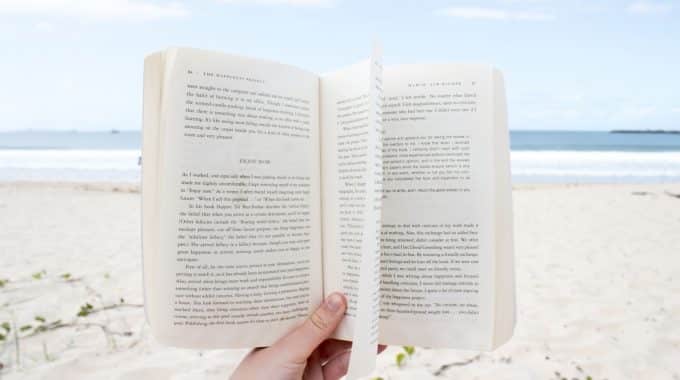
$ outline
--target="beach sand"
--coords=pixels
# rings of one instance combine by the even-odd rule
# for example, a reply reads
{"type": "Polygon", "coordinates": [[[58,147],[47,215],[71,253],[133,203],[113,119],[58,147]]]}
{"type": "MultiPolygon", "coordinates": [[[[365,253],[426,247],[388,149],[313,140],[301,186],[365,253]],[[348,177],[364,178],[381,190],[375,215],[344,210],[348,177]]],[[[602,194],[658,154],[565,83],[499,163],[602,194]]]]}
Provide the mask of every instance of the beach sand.
{"type": "MultiPolygon", "coordinates": [[[[376,374],[386,379],[558,379],[680,379],[680,197],[680,185],[521,185],[514,190],[518,307],[518,324],[511,342],[491,353],[416,348],[414,355],[397,369],[394,358],[400,348],[392,347],[380,356],[376,374]]],[[[44,317],[46,325],[58,320],[59,329],[20,339],[17,344],[11,332],[0,345],[0,379],[225,379],[246,351],[240,350],[197,351],[167,348],[156,343],[145,326],[141,285],[140,228],[140,196],[133,185],[5,183],[0,185],[0,280],[8,280],[0,290],[0,321],[20,326],[31,324],[33,329],[42,323],[34,317],[44,317]],[[82,318],[72,327],[82,306],[85,313],[112,305],[118,305],[82,318]]]]}

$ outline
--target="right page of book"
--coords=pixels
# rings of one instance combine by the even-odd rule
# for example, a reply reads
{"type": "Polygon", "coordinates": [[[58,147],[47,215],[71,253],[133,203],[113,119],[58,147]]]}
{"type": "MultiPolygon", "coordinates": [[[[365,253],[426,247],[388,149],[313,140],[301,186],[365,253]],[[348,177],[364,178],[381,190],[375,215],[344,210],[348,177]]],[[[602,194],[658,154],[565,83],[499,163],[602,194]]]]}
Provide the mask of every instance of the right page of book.
{"type": "Polygon", "coordinates": [[[509,205],[497,205],[498,201],[508,203],[508,197],[498,197],[498,186],[504,186],[502,193],[509,194],[509,181],[499,181],[497,175],[498,153],[507,161],[507,137],[504,148],[498,142],[497,134],[507,133],[503,114],[499,117],[497,108],[495,70],[489,66],[444,64],[440,65],[408,65],[385,67],[383,79],[384,89],[383,119],[384,127],[383,154],[384,197],[382,206],[381,299],[380,343],[486,350],[496,346],[498,309],[496,295],[498,273],[508,269],[498,266],[496,235],[508,222],[509,205]]]}

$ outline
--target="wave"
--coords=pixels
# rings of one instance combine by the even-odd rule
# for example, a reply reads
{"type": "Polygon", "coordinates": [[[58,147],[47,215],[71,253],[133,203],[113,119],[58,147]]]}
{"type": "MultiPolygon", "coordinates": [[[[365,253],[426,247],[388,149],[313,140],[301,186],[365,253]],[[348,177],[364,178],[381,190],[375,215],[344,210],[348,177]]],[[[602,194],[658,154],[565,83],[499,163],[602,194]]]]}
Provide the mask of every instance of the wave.
{"type": "MultiPolygon", "coordinates": [[[[571,183],[614,182],[649,183],[680,182],[680,152],[583,151],[522,151],[511,151],[511,161],[513,181],[519,183],[571,183]]],[[[0,151],[0,180],[99,181],[136,182],[140,181],[140,169],[138,163],[141,152],[137,149],[102,150],[94,149],[77,149],[73,150],[55,149],[13,149],[0,151]]]]}
{"type": "Polygon", "coordinates": [[[107,169],[128,170],[137,169],[139,160],[141,153],[139,150],[103,150],[87,149],[75,150],[53,149],[14,149],[10,150],[0,150],[0,168],[49,169],[47,168],[62,169],[80,169],[103,170],[107,169]]]}
{"type": "Polygon", "coordinates": [[[623,182],[641,183],[655,182],[680,182],[680,152],[641,152],[619,151],[512,151],[511,156],[511,163],[514,182],[623,182]]]}
{"type": "Polygon", "coordinates": [[[0,180],[11,181],[83,181],[138,182],[140,178],[139,158],[141,154],[139,150],[130,149],[114,150],[78,149],[74,150],[54,149],[13,149],[11,150],[0,150],[0,180]]]}

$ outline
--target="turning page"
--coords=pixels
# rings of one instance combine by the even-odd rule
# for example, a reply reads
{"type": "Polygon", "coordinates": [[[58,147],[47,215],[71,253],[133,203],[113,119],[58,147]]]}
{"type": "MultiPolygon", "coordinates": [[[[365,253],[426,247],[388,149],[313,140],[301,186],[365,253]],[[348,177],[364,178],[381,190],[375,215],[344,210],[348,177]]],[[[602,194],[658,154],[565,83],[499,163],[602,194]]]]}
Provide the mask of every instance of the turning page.
{"type": "Polygon", "coordinates": [[[318,76],[286,65],[190,49],[172,49],[147,58],[145,69],[145,112],[143,205],[145,294],[148,319],[155,337],[163,343],[176,346],[200,348],[253,347],[269,345],[308,316],[322,300],[321,259],[318,76]]]}
{"type": "Polygon", "coordinates": [[[382,170],[382,155],[381,142],[382,136],[381,111],[382,93],[380,53],[376,48],[370,60],[321,77],[322,189],[324,263],[324,288],[327,293],[336,290],[344,291],[348,299],[348,308],[344,319],[336,331],[335,337],[353,342],[348,375],[348,380],[370,373],[375,365],[378,330],[379,302],[379,240],[382,170]]]}
{"type": "Polygon", "coordinates": [[[510,336],[514,323],[514,284],[512,264],[511,220],[507,135],[504,98],[500,76],[493,68],[479,65],[406,65],[385,68],[383,118],[384,125],[383,158],[383,182],[380,343],[486,350],[498,344],[497,335],[510,336]],[[497,291],[509,292],[498,298],[497,291]],[[497,303],[500,298],[510,301],[497,303]]]}

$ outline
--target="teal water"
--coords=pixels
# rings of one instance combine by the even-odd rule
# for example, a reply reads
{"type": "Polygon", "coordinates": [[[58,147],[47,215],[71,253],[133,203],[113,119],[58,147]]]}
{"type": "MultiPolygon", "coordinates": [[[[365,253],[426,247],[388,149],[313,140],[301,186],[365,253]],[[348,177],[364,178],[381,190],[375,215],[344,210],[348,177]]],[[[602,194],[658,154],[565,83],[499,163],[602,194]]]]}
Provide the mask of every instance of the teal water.
{"type": "Polygon", "coordinates": [[[132,149],[139,150],[141,145],[141,132],[137,131],[113,131],[97,132],[69,131],[16,131],[12,132],[0,132],[0,149],[93,149],[109,150],[122,149],[132,149]]]}
{"type": "MultiPolygon", "coordinates": [[[[604,151],[649,152],[680,151],[680,134],[626,134],[595,131],[511,131],[511,150],[516,151],[604,151]]],[[[96,132],[64,131],[19,131],[17,132],[0,132],[0,149],[139,149],[141,145],[141,135],[140,131],[96,132]]]]}
{"type": "Polygon", "coordinates": [[[667,152],[680,151],[680,134],[636,133],[615,133],[595,131],[511,131],[511,150],[516,151],[609,151],[632,152],[667,152]]]}

